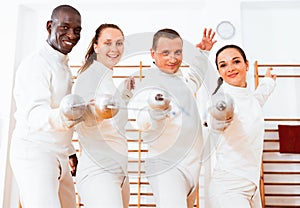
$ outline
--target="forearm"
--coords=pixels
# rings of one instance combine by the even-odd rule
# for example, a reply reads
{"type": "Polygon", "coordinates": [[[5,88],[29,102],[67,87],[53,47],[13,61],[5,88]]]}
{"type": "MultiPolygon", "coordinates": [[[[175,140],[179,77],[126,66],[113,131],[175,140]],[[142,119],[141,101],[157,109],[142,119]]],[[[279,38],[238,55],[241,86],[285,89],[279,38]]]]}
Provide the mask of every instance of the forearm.
{"type": "Polygon", "coordinates": [[[39,106],[29,112],[28,121],[28,125],[29,125],[31,129],[42,131],[49,131],[66,130],[68,129],[64,124],[63,120],[61,118],[59,108],[53,109],[51,109],[47,107],[39,106]]]}
{"type": "Polygon", "coordinates": [[[276,85],[276,83],[272,78],[266,77],[262,79],[261,79],[259,84],[257,88],[254,93],[254,95],[260,104],[262,106],[263,106],[271,94],[274,90],[276,85]]]}
{"type": "Polygon", "coordinates": [[[190,67],[190,73],[189,71],[190,76],[190,80],[194,81],[195,87],[194,91],[197,91],[201,86],[204,80],[207,75],[208,71],[213,71],[214,69],[212,68],[208,58],[209,51],[197,50],[190,54],[188,60],[187,61],[190,67]]]}

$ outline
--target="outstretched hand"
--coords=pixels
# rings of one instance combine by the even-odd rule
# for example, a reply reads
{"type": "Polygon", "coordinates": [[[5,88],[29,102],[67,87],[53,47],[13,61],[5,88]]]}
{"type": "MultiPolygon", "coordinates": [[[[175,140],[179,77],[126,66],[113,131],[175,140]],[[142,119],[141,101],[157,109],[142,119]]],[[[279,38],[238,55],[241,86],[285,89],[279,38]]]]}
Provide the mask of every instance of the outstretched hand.
{"type": "Polygon", "coordinates": [[[272,74],[271,71],[272,70],[274,69],[271,67],[269,68],[267,68],[266,72],[265,77],[269,77],[273,79],[274,80],[276,80],[276,74],[272,74]]]}
{"type": "Polygon", "coordinates": [[[204,28],[203,35],[201,42],[196,45],[196,47],[202,49],[200,50],[205,50],[210,51],[215,43],[217,42],[217,40],[213,40],[216,33],[212,31],[211,27],[207,32],[207,28],[204,28]]]}

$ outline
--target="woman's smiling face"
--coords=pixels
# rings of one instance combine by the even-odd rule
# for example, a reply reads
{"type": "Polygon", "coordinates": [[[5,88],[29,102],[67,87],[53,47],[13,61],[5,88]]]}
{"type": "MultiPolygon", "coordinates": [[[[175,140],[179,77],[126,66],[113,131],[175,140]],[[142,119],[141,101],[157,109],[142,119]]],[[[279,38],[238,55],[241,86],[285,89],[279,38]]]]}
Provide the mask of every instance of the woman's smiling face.
{"type": "Polygon", "coordinates": [[[101,62],[103,64],[110,69],[112,69],[120,60],[123,54],[124,50],[124,38],[122,33],[120,30],[113,28],[105,28],[101,33],[98,39],[98,44],[94,44],[94,49],[97,54],[97,61],[101,62]]]}
{"type": "Polygon", "coordinates": [[[229,48],[225,49],[219,54],[217,58],[217,62],[218,70],[220,75],[223,79],[226,82],[231,85],[239,87],[246,87],[247,83],[246,82],[246,74],[249,68],[248,61],[244,61],[244,60],[241,54],[237,49],[233,48],[229,48]]]}

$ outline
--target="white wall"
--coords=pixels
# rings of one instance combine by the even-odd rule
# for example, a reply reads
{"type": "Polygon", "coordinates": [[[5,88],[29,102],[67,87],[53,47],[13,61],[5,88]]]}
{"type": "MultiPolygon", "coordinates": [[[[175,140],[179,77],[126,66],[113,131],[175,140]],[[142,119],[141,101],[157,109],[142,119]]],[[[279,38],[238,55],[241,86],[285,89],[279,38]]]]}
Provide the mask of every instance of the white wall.
{"type": "MultiPolygon", "coordinates": [[[[218,41],[211,53],[212,62],[215,51],[221,46],[228,43],[234,43],[244,46],[251,64],[255,59],[271,62],[300,62],[297,52],[299,48],[299,32],[297,24],[299,10],[298,1],[283,1],[279,6],[272,1],[208,0],[143,0],[137,1],[114,0],[106,1],[102,0],[86,1],[58,1],[44,0],[42,4],[37,0],[28,1],[24,0],[6,1],[6,6],[0,7],[0,23],[2,27],[0,42],[2,47],[0,51],[2,60],[0,73],[5,76],[0,76],[0,93],[1,97],[0,110],[0,202],[9,208],[11,201],[8,197],[4,198],[5,193],[10,193],[10,171],[7,167],[7,158],[11,132],[14,123],[11,116],[11,110],[15,110],[11,107],[11,94],[14,73],[22,57],[35,49],[45,40],[47,35],[45,25],[53,8],[58,4],[67,3],[76,7],[82,13],[82,38],[70,55],[71,64],[80,64],[94,31],[100,24],[105,22],[114,23],[120,26],[126,35],[143,32],[154,32],[163,27],[169,27],[177,30],[183,38],[194,44],[201,40],[203,27],[211,27],[215,29],[218,23],[223,20],[230,20],[236,26],[236,34],[231,40],[222,40],[217,36],[218,41]],[[259,7],[254,6],[261,1],[264,5],[259,7]],[[9,129],[9,121],[11,121],[11,125],[9,129]]],[[[299,102],[299,96],[294,98],[299,102]]]]}
{"type": "MultiPolygon", "coordinates": [[[[300,1],[278,1],[276,2],[243,2],[241,9],[242,13],[241,20],[243,23],[242,28],[243,32],[242,36],[245,50],[246,50],[250,60],[257,60],[262,64],[293,64],[300,64],[300,57],[299,53],[300,43],[299,39],[300,35],[300,29],[297,25],[300,18],[300,1]]],[[[300,84],[299,79],[281,78],[277,80],[277,87],[265,107],[265,115],[279,118],[282,117],[287,117],[300,118],[299,100],[300,96],[299,86],[300,84]]],[[[273,69],[276,74],[300,74],[300,68],[284,68],[281,67],[273,69]]],[[[253,69],[249,74],[251,79],[251,83],[254,83],[253,78],[253,69]]]]}

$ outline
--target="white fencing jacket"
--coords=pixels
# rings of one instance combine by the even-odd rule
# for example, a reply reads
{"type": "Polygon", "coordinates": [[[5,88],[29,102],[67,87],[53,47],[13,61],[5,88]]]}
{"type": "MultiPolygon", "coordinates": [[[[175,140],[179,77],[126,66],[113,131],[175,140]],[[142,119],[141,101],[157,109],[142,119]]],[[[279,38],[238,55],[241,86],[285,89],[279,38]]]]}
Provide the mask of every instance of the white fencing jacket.
{"type": "MultiPolygon", "coordinates": [[[[113,118],[105,119],[100,122],[97,122],[93,114],[88,114],[83,122],[79,123],[76,127],[80,144],[85,152],[89,155],[92,160],[105,170],[125,175],[127,175],[127,170],[128,152],[127,141],[125,135],[125,126],[128,120],[127,109],[120,109],[118,113],[113,118]]],[[[114,83],[112,78],[113,72],[98,61],[94,61],[90,67],[78,76],[73,89],[73,93],[83,97],[86,103],[93,99],[97,99],[97,97],[106,94],[114,95],[117,100],[119,105],[125,106],[120,94],[114,83]]]]}
{"type": "Polygon", "coordinates": [[[38,145],[43,148],[62,154],[73,154],[75,151],[72,142],[73,129],[69,129],[65,126],[60,117],[59,108],[60,102],[65,95],[71,93],[72,81],[72,75],[68,65],[68,56],[61,53],[55,50],[47,43],[45,43],[43,48],[25,59],[20,65],[16,73],[14,91],[14,96],[16,104],[16,113],[15,111],[16,126],[13,134],[13,138],[15,141],[22,140],[29,141],[38,145]]]}
{"type": "Polygon", "coordinates": [[[203,149],[203,143],[202,130],[199,112],[195,96],[195,94],[202,84],[203,77],[209,68],[207,54],[201,51],[197,51],[194,56],[189,59],[193,62],[188,63],[190,67],[185,74],[181,72],[186,69],[180,69],[176,74],[169,74],[161,71],[156,66],[142,73],[145,77],[141,82],[137,82],[137,86],[132,101],[144,99],[145,106],[149,107],[147,103],[147,96],[151,90],[156,88],[164,90],[171,96],[171,111],[169,115],[166,119],[155,121],[148,115],[146,110],[141,110],[137,117],[137,121],[144,132],[143,131],[142,139],[149,144],[149,153],[145,164],[147,176],[153,176],[171,168],[175,167],[182,171],[187,180],[189,181],[191,186],[196,186],[199,178],[201,162],[201,153],[203,149]]]}
{"type": "Polygon", "coordinates": [[[253,182],[258,186],[259,185],[260,173],[263,149],[264,127],[264,120],[262,107],[273,90],[275,86],[275,81],[271,78],[262,78],[257,88],[254,93],[248,88],[235,87],[224,82],[221,88],[226,93],[230,94],[234,101],[234,116],[232,121],[228,128],[224,132],[220,134],[219,141],[216,151],[216,162],[215,171],[224,170],[253,182]]]}

